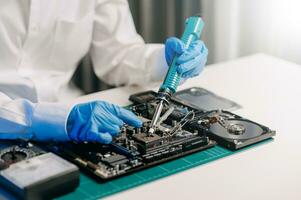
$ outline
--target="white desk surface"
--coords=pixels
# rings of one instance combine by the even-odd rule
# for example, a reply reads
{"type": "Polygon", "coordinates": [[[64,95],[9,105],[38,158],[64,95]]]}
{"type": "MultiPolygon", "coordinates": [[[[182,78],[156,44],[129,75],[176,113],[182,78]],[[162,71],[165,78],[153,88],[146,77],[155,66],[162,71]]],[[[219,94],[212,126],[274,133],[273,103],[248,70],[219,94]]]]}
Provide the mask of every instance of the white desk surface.
{"type": "MultiPolygon", "coordinates": [[[[257,199],[289,200],[301,199],[301,66],[276,58],[262,54],[250,56],[210,66],[198,77],[188,81],[178,89],[196,86],[203,87],[220,95],[238,102],[243,108],[234,112],[238,114],[265,125],[277,131],[277,134],[274,141],[226,158],[221,159],[135,188],[109,197],[107,199],[179,199],[228,199],[235,200],[248,199],[252,200],[257,199]]],[[[79,98],[75,102],[81,102],[89,100],[104,100],[121,105],[129,104],[128,98],[130,94],[151,89],[157,90],[159,84],[152,84],[145,87],[125,87],[108,90],[79,98]]]]}

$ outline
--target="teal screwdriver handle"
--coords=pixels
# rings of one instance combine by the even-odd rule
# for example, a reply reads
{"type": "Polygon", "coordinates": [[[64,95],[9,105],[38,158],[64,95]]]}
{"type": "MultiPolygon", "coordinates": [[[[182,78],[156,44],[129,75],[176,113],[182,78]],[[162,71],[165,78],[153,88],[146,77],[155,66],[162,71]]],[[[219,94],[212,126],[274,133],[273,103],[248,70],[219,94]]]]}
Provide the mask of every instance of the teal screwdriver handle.
{"type": "MultiPolygon", "coordinates": [[[[192,42],[198,40],[201,34],[202,30],[204,26],[204,22],[200,16],[193,16],[188,18],[187,17],[185,24],[185,29],[181,39],[185,45],[185,48],[188,48],[192,42]]],[[[169,68],[164,80],[163,84],[160,87],[159,92],[162,91],[167,92],[172,94],[175,93],[178,86],[181,78],[181,74],[177,73],[177,68],[176,64],[177,62],[178,56],[174,56],[172,63],[169,68]]]]}

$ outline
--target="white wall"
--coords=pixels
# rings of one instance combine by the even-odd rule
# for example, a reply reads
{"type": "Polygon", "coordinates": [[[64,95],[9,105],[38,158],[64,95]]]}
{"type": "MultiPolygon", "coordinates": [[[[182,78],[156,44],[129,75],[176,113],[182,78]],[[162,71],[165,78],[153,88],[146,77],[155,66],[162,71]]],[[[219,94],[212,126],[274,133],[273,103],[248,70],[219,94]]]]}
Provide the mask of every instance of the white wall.
{"type": "Polygon", "coordinates": [[[301,64],[301,0],[203,0],[204,17],[207,27],[204,34],[204,39],[208,45],[210,53],[209,61],[212,63],[230,59],[237,57],[259,52],[264,52],[273,55],[301,64]]]}

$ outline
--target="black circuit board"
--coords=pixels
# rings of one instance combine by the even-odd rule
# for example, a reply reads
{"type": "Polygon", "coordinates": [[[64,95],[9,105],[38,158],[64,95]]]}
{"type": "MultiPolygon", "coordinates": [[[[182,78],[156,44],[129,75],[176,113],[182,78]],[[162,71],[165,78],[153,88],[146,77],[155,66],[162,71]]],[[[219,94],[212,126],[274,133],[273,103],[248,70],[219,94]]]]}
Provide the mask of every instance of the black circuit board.
{"type": "Polygon", "coordinates": [[[140,170],[174,159],[196,152],[204,150],[219,144],[229,149],[234,150],[247,146],[274,136],[275,132],[266,127],[226,111],[218,110],[206,111],[195,108],[183,102],[171,99],[169,103],[164,106],[161,117],[161,120],[155,132],[151,134],[148,132],[151,120],[153,116],[158,102],[155,97],[157,93],[151,92],[145,92],[129,97],[135,103],[127,108],[133,111],[142,121],[144,125],[140,128],[136,128],[126,125],[122,127],[119,135],[115,138],[111,144],[107,145],[96,143],[83,143],[79,144],[75,143],[53,144],[49,146],[51,150],[73,162],[102,180],[107,180],[131,173],[140,170]],[[167,112],[168,114],[164,117],[167,112]]]}
{"type": "Polygon", "coordinates": [[[129,107],[143,122],[142,128],[136,128],[129,126],[122,127],[120,134],[115,138],[111,144],[107,145],[96,143],[87,143],[75,144],[77,143],[54,144],[50,145],[51,150],[61,155],[71,161],[91,172],[98,177],[102,179],[110,179],[139,170],[146,168],[199,151],[212,147],[217,143],[209,138],[207,135],[206,127],[202,128],[184,128],[191,119],[193,113],[193,119],[199,113],[195,110],[182,106],[171,104],[166,106],[164,112],[166,112],[172,105],[174,108],[173,112],[164,120],[153,134],[148,133],[150,122],[156,105],[156,101],[140,104],[129,107]],[[186,116],[188,116],[185,125],[182,119],[186,116]],[[179,122],[183,123],[183,126],[181,127],[179,122]]]}

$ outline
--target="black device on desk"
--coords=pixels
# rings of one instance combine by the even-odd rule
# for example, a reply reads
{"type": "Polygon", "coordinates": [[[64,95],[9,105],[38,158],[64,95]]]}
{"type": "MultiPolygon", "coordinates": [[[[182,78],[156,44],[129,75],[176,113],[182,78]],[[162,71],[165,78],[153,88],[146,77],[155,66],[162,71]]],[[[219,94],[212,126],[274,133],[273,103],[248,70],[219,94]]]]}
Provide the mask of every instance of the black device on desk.
{"type": "Polygon", "coordinates": [[[57,196],[74,190],[79,184],[79,169],[74,165],[54,154],[46,151],[31,143],[23,141],[0,141],[0,185],[19,198],[32,200],[41,199],[50,199],[57,196]]]}
{"type": "Polygon", "coordinates": [[[205,111],[216,110],[220,109],[221,110],[233,111],[242,108],[242,106],[233,101],[220,96],[214,93],[203,88],[197,87],[194,87],[186,89],[177,92],[173,97],[173,98],[177,100],[185,103],[192,107],[205,111]]]}
{"type": "MultiPolygon", "coordinates": [[[[50,149],[81,167],[103,181],[108,180],[140,170],[141,170],[190,154],[210,148],[217,144],[234,151],[244,147],[264,140],[270,138],[275,135],[275,131],[271,130],[267,127],[241,117],[228,111],[213,108],[211,104],[206,104],[211,107],[206,109],[200,100],[200,95],[205,95],[207,100],[209,97],[202,88],[193,88],[179,92],[179,97],[177,94],[170,99],[169,104],[164,106],[155,131],[152,135],[148,132],[151,120],[155,112],[158,102],[156,97],[157,93],[153,91],[147,91],[129,96],[133,104],[127,108],[131,110],[143,121],[143,125],[140,129],[129,126],[124,126],[119,135],[114,139],[112,144],[106,145],[95,143],[85,143],[77,144],[73,142],[64,144],[55,144],[49,145],[50,149]]],[[[237,105],[228,100],[228,104],[222,103],[223,106],[231,105],[237,105]]],[[[218,98],[217,102],[223,100],[217,96],[213,97],[211,92],[211,98],[218,98]]],[[[225,108],[216,104],[217,108],[225,108]]]]}

